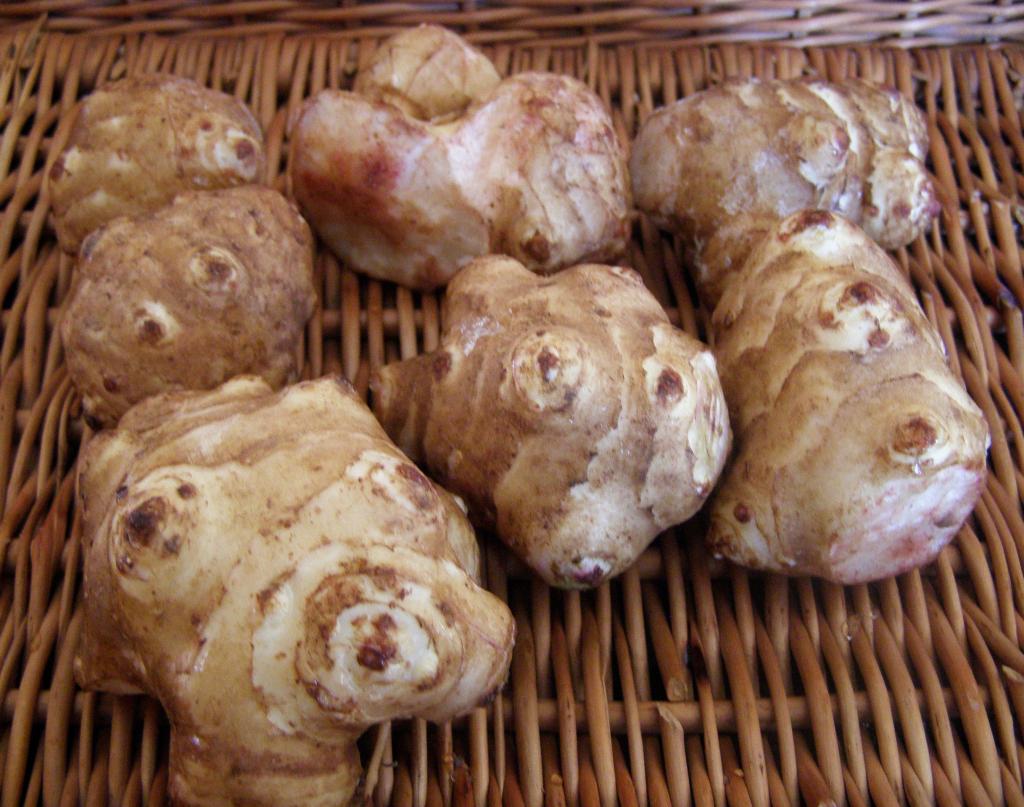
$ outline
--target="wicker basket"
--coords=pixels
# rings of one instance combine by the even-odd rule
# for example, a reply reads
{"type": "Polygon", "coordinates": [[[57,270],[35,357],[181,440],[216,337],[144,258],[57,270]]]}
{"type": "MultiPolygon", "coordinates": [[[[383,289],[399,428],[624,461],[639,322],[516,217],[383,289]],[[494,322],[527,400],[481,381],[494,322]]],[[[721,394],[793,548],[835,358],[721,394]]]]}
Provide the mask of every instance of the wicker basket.
{"type": "MultiPolygon", "coordinates": [[[[897,49],[885,47],[1011,38],[1024,32],[1024,7],[1010,3],[862,2],[641,3],[391,4],[376,6],[255,2],[208,4],[148,0],[124,5],[36,1],[0,8],[0,17],[20,23],[0,32],[0,197],[0,297],[2,304],[0,363],[0,697],[0,805],[160,805],[166,802],[166,725],[154,701],[77,691],[71,669],[78,636],[80,525],[73,503],[74,464],[83,429],[55,330],[73,265],[55,246],[41,177],[67,138],[67,115],[79,97],[106,79],[157,69],[188,75],[247,100],[268,132],[270,178],[283,188],[285,120],[302,98],[323,86],[344,86],[383,32],[424,19],[455,25],[484,45],[503,73],[532,68],[574,73],[601,94],[626,137],[653,108],[730,76],[858,75],[898,87],[926,111],[932,133],[930,160],[944,205],[937,227],[896,256],[947,346],[951,362],[993,427],[990,480],[972,519],[932,566],[882,583],[846,588],[749,573],[713,562],[705,553],[696,523],[662,536],[628,574],[590,594],[555,592],[532,580],[493,543],[487,545],[488,584],[512,605],[520,632],[508,689],[491,705],[448,727],[405,722],[370,732],[362,742],[368,792],[377,805],[747,805],[811,803],[1024,804],[1024,706],[1024,523],[1020,502],[1024,481],[1024,274],[1018,230],[1024,222],[1023,50],[1017,46],[897,49]],[[788,48],[724,43],[767,38],[793,40],[788,48]],[[885,40],[856,47],[808,47],[852,40],[885,40]]],[[[364,393],[370,371],[384,362],[433,348],[438,338],[438,299],[359,278],[320,250],[316,280],[323,304],[308,327],[306,374],[344,373],[364,393]]],[[[692,298],[676,243],[640,219],[629,257],[678,324],[699,335],[706,317],[692,298]]]]}

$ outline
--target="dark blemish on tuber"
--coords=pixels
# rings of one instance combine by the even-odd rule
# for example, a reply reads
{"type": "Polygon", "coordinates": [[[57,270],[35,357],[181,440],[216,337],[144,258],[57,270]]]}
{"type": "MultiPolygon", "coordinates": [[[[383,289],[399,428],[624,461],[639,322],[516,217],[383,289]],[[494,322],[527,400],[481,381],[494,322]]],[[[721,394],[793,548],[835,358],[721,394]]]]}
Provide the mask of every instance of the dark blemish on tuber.
{"type": "Polygon", "coordinates": [[[199,124],[199,128],[203,131],[208,131],[212,130],[213,126],[212,122],[207,119],[203,119],[199,124]]]}
{"type": "Polygon", "coordinates": [[[127,516],[125,521],[126,525],[125,536],[128,542],[135,546],[148,546],[155,534],[159,524],[166,513],[166,503],[162,497],[152,497],[131,511],[127,516]]]}
{"type": "Polygon", "coordinates": [[[910,454],[920,454],[935,443],[937,434],[933,426],[920,416],[916,416],[897,427],[893,447],[901,453],[910,454]]]}
{"type": "Polygon", "coordinates": [[[206,268],[207,274],[211,281],[222,282],[228,278],[231,270],[229,265],[223,261],[214,259],[208,262],[206,268]]]}
{"type": "Polygon", "coordinates": [[[119,385],[114,378],[105,376],[103,379],[103,387],[107,392],[111,393],[115,393],[119,391],[119,385]]]}
{"type": "Polygon", "coordinates": [[[452,363],[450,354],[446,351],[441,351],[434,358],[432,364],[433,375],[436,380],[440,380],[444,378],[450,370],[452,363]]]}
{"type": "MultiPolygon", "coordinates": [[[[380,589],[384,590],[395,590],[398,586],[398,574],[394,568],[387,566],[364,566],[360,571],[368,577],[372,578],[380,589]]],[[[400,466],[403,467],[408,467],[420,476],[428,485],[430,484],[422,474],[412,466],[400,466]]]]}
{"type": "Polygon", "coordinates": [[[175,535],[168,539],[164,542],[163,547],[165,554],[172,555],[177,555],[179,552],[181,544],[181,538],[179,535],[175,535]]]}
{"type": "Polygon", "coordinates": [[[551,253],[550,245],[547,239],[539,233],[534,233],[534,235],[522,245],[524,253],[539,263],[544,263],[549,260],[551,253]]]}
{"type": "Polygon", "coordinates": [[[846,291],[844,295],[844,302],[854,302],[857,304],[864,304],[873,301],[877,295],[877,291],[873,285],[865,281],[860,281],[851,285],[846,291]]]}
{"type": "Polygon", "coordinates": [[[893,213],[896,218],[903,219],[909,218],[911,211],[910,207],[904,202],[900,202],[893,206],[893,213]]]}
{"type": "Polygon", "coordinates": [[[252,159],[255,154],[255,148],[250,140],[240,140],[235,147],[235,152],[238,159],[244,162],[252,159]]]}
{"type": "Polygon", "coordinates": [[[890,340],[889,334],[885,331],[877,328],[869,337],[868,340],[869,345],[873,348],[881,348],[887,345],[890,340]]]}
{"type": "Polygon", "coordinates": [[[450,627],[455,624],[455,613],[450,604],[450,603],[445,600],[440,600],[437,605],[437,609],[444,619],[446,624],[450,627]]]}
{"type": "Polygon", "coordinates": [[[833,313],[829,311],[825,311],[820,314],[819,319],[819,323],[823,328],[830,329],[837,327],[836,319],[833,313]]]}
{"type": "Polygon", "coordinates": [[[64,158],[62,154],[52,165],[50,173],[50,180],[53,182],[58,182],[64,174],[65,168],[64,158]]]}
{"type": "Polygon", "coordinates": [[[679,400],[683,391],[682,379],[676,371],[670,368],[666,368],[659,374],[656,392],[657,400],[662,404],[666,404],[679,400]]]}
{"type": "Polygon", "coordinates": [[[147,318],[139,325],[139,336],[142,341],[153,344],[159,342],[162,338],[164,334],[163,328],[159,323],[152,319],[147,318]]]}
{"type": "Polygon", "coordinates": [[[190,499],[196,494],[197,490],[191,483],[184,483],[178,486],[177,491],[178,495],[183,499],[190,499]]]}
{"type": "Polygon", "coordinates": [[[411,491],[414,502],[420,509],[426,509],[434,503],[434,492],[430,482],[415,466],[403,464],[398,466],[397,474],[411,483],[411,491]]]}
{"type": "Polygon", "coordinates": [[[134,563],[131,557],[127,555],[123,555],[118,557],[115,564],[118,571],[122,574],[127,574],[133,568],[134,563]]]}
{"type": "MultiPolygon", "coordinates": [[[[257,210],[253,208],[249,208],[248,213],[252,221],[253,229],[257,236],[262,236],[266,234],[266,230],[263,224],[260,216],[257,210]]],[[[300,241],[299,237],[296,235],[296,241],[300,241]]]]}
{"type": "Polygon", "coordinates": [[[388,634],[395,626],[394,620],[387,614],[382,614],[373,621],[374,634],[363,641],[357,655],[357,662],[365,668],[379,672],[383,670],[398,653],[398,648],[388,634]]]}
{"type": "Polygon", "coordinates": [[[122,501],[126,496],[128,492],[127,486],[121,485],[116,489],[115,494],[115,499],[118,501],[122,501]]]}
{"type": "Polygon", "coordinates": [[[734,508],[734,517],[741,523],[747,523],[750,521],[751,515],[749,508],[745,504],[739,503],[734,508]]]}
{"type": "Polygon", "coordinates": [[[547,347],[544,347],[537,356],[537,365],[541,372],[542,377],[545,382],[549,382],[553,381],[557,374],[557,369],[559,365],[559,360],[557,355],[547,347]]]}
{"type": "Polygon", "coordinates": [[[785,230],[779,234],[779,240],[783,242],[788,241],[793,236],[813,227],[827,227],[831,225],[833,218],[831,212],[824,210],[805,210],[799,214],[785,230]]]}

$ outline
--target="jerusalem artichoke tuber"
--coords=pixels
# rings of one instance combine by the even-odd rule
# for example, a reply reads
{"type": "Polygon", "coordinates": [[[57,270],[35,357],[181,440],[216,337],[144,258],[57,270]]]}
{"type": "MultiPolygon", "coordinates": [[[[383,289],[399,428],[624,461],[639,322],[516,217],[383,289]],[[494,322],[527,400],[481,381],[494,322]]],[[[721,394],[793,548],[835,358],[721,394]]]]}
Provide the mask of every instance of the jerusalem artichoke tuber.
{"type": "Polygon", "coordinates": [[[136,216],[166,205],[180,192],[236,186],[259,181],[266,167],[261,127],[243,102],[224,93],[208,89],[189,79],[163,74],[145,74],[109,83],[93,92],[81,103],[67,146],[49,170],[48,181],[58,239],[63,250],[74,253],[89,233],[119,216],[136,216]]]}
{"type": "Polygon", "coordinates": [[[709,543],[714,551],[746,565],[793,574],[811,574],[842,583],[862,582],[893,575],[930,561],[957,531],[979,497],[986,475],[987,426],[980,411],[945,364],[942,346],[905,279],[888,256],[857,227],[827,211],[803,211],[774,226],[730,279],[712,319],[716,355],[736,437],[736,453],[712,499],[709,543]]]}
{"type": "Polygon", "coordinates": [[[388,432],[410,456],[422,462],[441,482],[467,499],[475,522],[492,529],[549,584],[576,588],[593,586],[627,568],[659,532],[692,516],[706,499],[724,464],[730,437],[725,405],[711,352],[670,324],[664,311],[633,270],[594,265],[577,266],[545,280],[510,258],[492,256],[475,260],[455,277],[446,294],[441,345],[435,352],[385,367],[375,382],[377,412],[388,432]]]}
{"type": "Polygon", "coordinates": [[[475,706],[502,684],[510,658],[515,623],[503,603],[479,587],[479,557],[471,528],[453,498],[429,482],[393,445],[347,383],[324,378],[275,393],[261,380],[243,376],[211,391],[154,396],[125,414],[118,429],[94,436],[81,458],[79,488],[84,524],[85,588],[84,632],[75,669],[81,685],[113,692],[147,692],[160,700],[171,718],[170,791],[175,804],[193,807],[336,805],[349,803],[360,777],[355,738],[373,723],[407,715],[442,721],[475,706]]]}
{"type": "Polygon", "coordinates": [[[426,290],[443,285],[470,259],[492,252],[509,254],[535,271],[550,272],[581,261],[612,259],[624,250],[629,228],[629,190],[623,149],[601,100],[583,84],[567,76],[526,72],[501,81],[485,57],[450,32],[430,25],[402,32],[383,44],[356,80],[356,93],[324,89],[305,102],[292,125],[289,171],[293,191],[309,221],[329,247],[350,266],[371,276],[426,290]]]}
{"type": "Polygon", "coordinates": [[[900,94],[854,80],[834,84],[822,81],[745,81],[711,88],[656,111],[640,128],[629,164],[637,207],[684,237],[703,300],[712,306],[752,248],[779,219],[806,208],[830,209],[857,223],[885,249],[895,249],[915,239],[939,212],[934,188],[922,162],[927,150],[927,129],[919,110],[900,94]]]}
{"type": "Polygon", "coordinates": [[[246,187],[182,194],[165,208],[133,218],[120,218],[91,234],[83,245],[61,327],[69,374],[82,396],[85,413],[95,425],[112,425],[130,406],[150,395],[178,389],[210,389],[239,374],[258,374],[276,388],[297,378],[303,328],[314,307],[312,235],[294,206],[270,188],[246,187]]]}

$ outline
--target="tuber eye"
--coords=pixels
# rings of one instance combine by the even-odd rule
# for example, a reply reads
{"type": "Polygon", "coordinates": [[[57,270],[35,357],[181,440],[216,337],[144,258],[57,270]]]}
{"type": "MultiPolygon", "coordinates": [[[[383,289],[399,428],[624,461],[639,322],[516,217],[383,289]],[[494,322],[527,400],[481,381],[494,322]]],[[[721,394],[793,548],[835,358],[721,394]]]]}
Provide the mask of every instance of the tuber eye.
{"type": "Polygon", "coordinates": [[[892,446],[898,453],[917,456],[924,453],[929,448],[934,445],[937,439],[937,433],[935,429],[924,417],[915,416],[896,427],[892,446]]]}
{"type": "Polygon", "coordinates": [[[684,390],[682,379],[676,371],[670,368],[666,368],[659,374],[656,391],[656,396],[659,403],[665,405],[673,403],[677,401],[682,397],[684,390]]]}
{"type": "Polygon", "coordinates": [[[167,508],[165,500],[160,497],[152,497],[129,512],[125,519],[125,539],[131,546],[142,547],[149,546],[166,514],[167,508]]]}
{"type": "Polygon", "coordinates": [[[514,387],[534,411],[561,411],[572,405],[581,386],[585,363],[583,347],[574,334],[564,331],[536,331],[522,339],[513,350],[511,360],[511,374],[514,387]]]}
{"type": "Polygon", "coordinates": [[[871,284],[865,281],[860,281],[848,287],[840,303],[847,306],[858,305],[873,302],[878,295],[878,290],[871,284]]]}
{"type": "Polygon", "coordinates": [[[211,293],[232,291],[242,266],[240,261],[233,253],[226,249],[212,246],[203,246],[196,251],[189,263],[189,273],[194,284],[200,288],[211,293]]]}

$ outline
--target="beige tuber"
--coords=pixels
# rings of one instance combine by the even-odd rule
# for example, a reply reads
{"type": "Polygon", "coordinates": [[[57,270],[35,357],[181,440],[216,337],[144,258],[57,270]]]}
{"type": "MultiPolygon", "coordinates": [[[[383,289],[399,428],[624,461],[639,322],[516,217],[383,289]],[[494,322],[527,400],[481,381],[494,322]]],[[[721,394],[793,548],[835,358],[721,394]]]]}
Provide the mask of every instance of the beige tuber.
{"type": "Polygon", "coordinates": [[[774,226],[731,278],[712,317],[715,351],[736,437],[736,452],[712,500],[710,541],[713,551],[745,565],[794,574],[810,574],[847,584],[887,577],[928,562],[953,537],[974,506],[986,478],[987,427],[981,413],[946,364],[941,343],[914,297],[911,287],[888,256],[857,227],[827,211],[803,211],[774,226]]]}
{"type": "Polygon", "coordinates": [[[349,804],[361,771],[355,741],[369,725],[410,715],[441,721],[468,710],[498,690],[507,672],[515,626],[507,606],[479,586],[479,556],[471,528],[453,498],[427,480],[396,448],[346,382],[329,379],[303,383],[274,394],[259,378],[238,378],[211,392],[176,393],[152,398],[127,413],[118,429],[94,436],[80,461],[79,492],[84,521],[85,591],[84,633],[75,667],[81,685],[116,693],[147,692],[160,700],[171,720],[169,793],[176,804],[191,807],[310,807],[349,804]]]}
{"type": "Polygon", "coordinates": [[[81,394],[86,415],[95,425],[112,425],[132,405],[155,393],[183,389],[210,389],[239,374],[257,374],[276,388],[297,378],[304,326],[316,305],[311,231],[291,203],[269,188],[249,187],[181,194],[168,207],[133,218],[119,218],[89,236],[83,245],[61,325],[69,375],[81,394]]]}
{"type": "Polygon", "coordinates": [[[136,215],[156,210],[184,191],[227,187],[258,182],[263,176],[266,162],[261,128],[244,103],[224,93],[208,89],[191,80],[164,74],[145,74],[106,84],[87,97],[79,108],[66,148],[52,165],[47,180],[59,244],[67,252],[76,252],[87,234],[119,216],[136,215]]]}
{"type": "Polygon", "coordinates": [[[656,111],[639,130],[630,163],[636,206],[684,238],[703,300],[712,306],[755,244],[781,218],[807,208],[830,209],[859,224],[882,247],[893,250],[917,238],[939,211],[933,186],[923,163],[927,150],[927,127],[917,107],[899,94],[856,80],[835,83],[801,80],[744,81],[711,88],[656,111]]]}
{"type": "Polygon", "coordinates": [[[492,529],[549,584],[574,588],[594,586],[627,568],[659,532],[692,516],[707,498],[725,462],[730,436],[725,404],[710,351],[670,324],[663,310],[633,270],[596,265],[575,266],[551,278],[538,277],[511,258],[492,256],[474,261],[458,274],[447,289],[441,345],[435,352],[385,367],[375,381],[376,409],[389,435],[443,484],[467,499],[475,523],[492,529]]]}
{"type": "Polygon", "coordinates": [[[489,61],[454,34],[432,25],[403,31],[383,44],[356,78],[355,93],[324,89],[305,102],[292,123],[289,171],[293,192],[309,221],[328,246],[351,267],[372,276],[425,290],[444,285],[468,260],[491,252],[509,254],[537,272],[549,272],[586,260],[609,260],[623,252],[629,232],[629,189],[623,149],[601,100],[583,84],[567,76],[526,72],[501,81],[489,61]]]}

